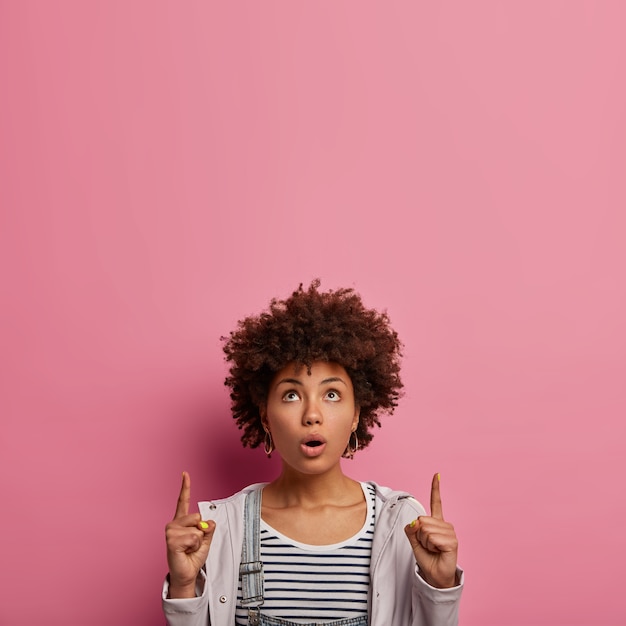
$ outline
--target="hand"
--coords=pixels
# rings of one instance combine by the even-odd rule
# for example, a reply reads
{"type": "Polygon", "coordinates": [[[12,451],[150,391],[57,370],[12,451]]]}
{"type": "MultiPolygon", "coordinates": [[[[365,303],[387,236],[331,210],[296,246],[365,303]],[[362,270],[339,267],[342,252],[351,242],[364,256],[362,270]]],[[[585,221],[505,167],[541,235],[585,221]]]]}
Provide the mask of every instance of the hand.
{"type": "Polygon", "coordinates": [[[458,542],[453,526],[444,520],[443,516],[440,492],[440,481],[439,474],[435,474],[432,482],[430,502],[431,516],[422,515],[405,527],[405,531],[414,553],[421,575],[431,586],[439,588],[448,588],[457,585],[456,574],[458,542]]]}
{"type": "Polygon", "coordinates": [[[167,556],[170,576],[169,593],[169,598],[176,598],[195,597],[195,583],[200,570],[207,558],[216,525],[213,521],[203,522],[199,513],[189,514],[189,509],[191,486],[189,473],[183,472],[183,480],[174,518],[166,527],[167,556]]]}

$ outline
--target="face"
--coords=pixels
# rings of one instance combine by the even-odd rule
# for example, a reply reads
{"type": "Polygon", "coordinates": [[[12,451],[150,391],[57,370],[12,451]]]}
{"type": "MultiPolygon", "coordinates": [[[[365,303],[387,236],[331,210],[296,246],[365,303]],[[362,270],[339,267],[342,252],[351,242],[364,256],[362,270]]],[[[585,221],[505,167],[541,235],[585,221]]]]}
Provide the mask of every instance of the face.
{"type": "Polygon", "coordinates": [[[351,432],[357,428],[359,412],[355,402],[352,382],[344,367],[336,363],[319,361],[313,363],[309,374],[305,365],[290,364],[275,374],[269,388],[267,402],[261,411],[263,424],[270,431],[275,448],[285,463],[294,469],[307,473],[320,472],[338,465],[340,459],[347,447],[351,432]]]}

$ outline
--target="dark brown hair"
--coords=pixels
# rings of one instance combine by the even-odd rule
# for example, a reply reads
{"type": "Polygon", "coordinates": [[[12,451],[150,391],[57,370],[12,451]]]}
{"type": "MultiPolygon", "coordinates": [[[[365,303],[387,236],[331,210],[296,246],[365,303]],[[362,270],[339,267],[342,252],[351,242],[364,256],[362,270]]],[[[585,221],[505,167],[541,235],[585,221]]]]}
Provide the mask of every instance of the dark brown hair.
{"type": "Polygon", "coordinates": [[[360,409],[360,418],[356,433],[360,449],[366,447],[373,438],[371,430],[374,425],[380,426],[379,413],[393,413],[403,386],[399,374],[402,345],[395,331],[391,328],[387,313],[365,308],[358,293],[351,289],[319,292],[320,281],[315,279],[305,291],[302,285],[285,300],[272,299],[268,311],[242,319],[228,337],[223,337],[226,359],[230,364],[230,374],[225,381],[231,392],[233,418],[243,433],[241,439],[244,446],[256,447],[262,443],[265,435],[258,408],[265,403],[270,383],[276,372],[293,362],[310,368],[314,361],[336,362],[345,368],[352,381],[356,403],[360,409]]]}

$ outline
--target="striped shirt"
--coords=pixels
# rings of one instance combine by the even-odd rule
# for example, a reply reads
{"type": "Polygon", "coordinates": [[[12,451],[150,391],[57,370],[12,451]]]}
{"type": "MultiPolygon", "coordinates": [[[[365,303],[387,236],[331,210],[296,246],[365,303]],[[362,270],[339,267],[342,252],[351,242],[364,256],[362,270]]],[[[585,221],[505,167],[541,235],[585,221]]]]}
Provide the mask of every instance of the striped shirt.
{"type": "MultiPolygon", "coordinates": [[[[263,614],[297,623],[323,622],[367,616],[367,605],[369,582],[369,570],[375,521],[375,488],[367,483],[361,483],[367,505],[366,522],[357,534],[341,543],[330,545],[308,545],[297,542],[281,534],[261,520],[261,558],[264,570],[264,603],[261,608],[263,614]]],[[[241,579],[238,590],[238,604],[236,612],[236,625],[247,626],[247,609],[241,607],[241,579]]]]}

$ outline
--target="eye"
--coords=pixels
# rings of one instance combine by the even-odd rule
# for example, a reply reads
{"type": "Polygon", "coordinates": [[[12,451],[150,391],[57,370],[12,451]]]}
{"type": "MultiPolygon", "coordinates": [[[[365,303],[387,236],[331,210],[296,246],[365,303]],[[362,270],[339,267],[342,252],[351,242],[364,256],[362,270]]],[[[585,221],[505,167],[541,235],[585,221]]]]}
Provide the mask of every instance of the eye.
{"type": "Polygon", "coordinates": [[[340,394],[335,390],[332,390],[332,389],[327,392],[325,397],[329,400],[333,402],[338,402],[341,398],[340,394]]]}
{"type": "Polygon", "coordinates": [[[285,392],[285,393],[281,399],[285,402],[293,402],[299,400],[299,396],[297,392],[293,390],[292,390],[285,392]]]}

